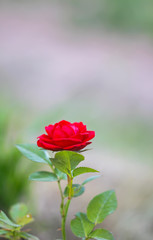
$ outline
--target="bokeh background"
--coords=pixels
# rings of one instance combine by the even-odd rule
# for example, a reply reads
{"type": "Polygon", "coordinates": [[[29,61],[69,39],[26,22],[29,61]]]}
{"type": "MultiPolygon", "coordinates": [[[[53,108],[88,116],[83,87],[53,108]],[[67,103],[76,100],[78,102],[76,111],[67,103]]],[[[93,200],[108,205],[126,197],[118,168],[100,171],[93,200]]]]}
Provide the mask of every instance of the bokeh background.
{"type": "MultiPolygon", "coordinates": [[[[96,136],[92,145],[92,151],[84,153],[87,166],[99,169],[102,174],[101,178],[87,185],[85,194],[74,200],[70,207],[68,223],[77,211],[85,211],[88,202],[95,195],[109,189],[115,189],[118,200],[118,208],[116,212],[105,220],[102,226],[113,232],[116,240],[153,240],[153,234],[153,85],[153,0],[147,0],[94,0],[82,0],[14,1],[1,0],[0,5],[0,208],[7,212],[10,206],[19,201],[27,203],[36,220],[31,226],[34,233],[44,240],[51,240],[60,238],[61,234],[57,230],[60,226],[60,216],[58,212],[60,203],[56,183],[30,183],[27,176],[35,170],[45,169],[43,165],[35,164],[24,158],[14,147],[16,143],[36,143],[36,137],[44,132],[44,126],[54,123],[63,119],[70,121],[82,121],[87,125],[89,130],[96,130],[96,136]]],[[[72,235],[71,231],[67,228],[68,239],[77,239],[72,235]]],[[[86,178],[82,176],[78,182],[86,178]]]]}

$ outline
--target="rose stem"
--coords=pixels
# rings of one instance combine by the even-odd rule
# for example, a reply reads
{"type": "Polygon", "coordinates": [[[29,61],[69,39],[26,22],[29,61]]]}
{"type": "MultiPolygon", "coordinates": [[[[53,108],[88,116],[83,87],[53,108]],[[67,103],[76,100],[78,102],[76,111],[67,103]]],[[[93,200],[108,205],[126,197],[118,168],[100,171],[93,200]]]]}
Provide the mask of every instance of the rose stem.
{"type": "Polygon", "coordinates": [[[67,216],[68,210],[71,200],[69,198],[65,205],[64,209],[64,213],[62,217],[62,232],[63,240],[66,240],[66,238],[65,225],[67,216]]]}
{"type": "Polygon", "coordinates": [[[66,240],[66,238],[65,225],[68,211],[72,196],[72,188],[73,178],[72,178],[68,175],[67,174],[68,186],[69,191],[68,198],[68,199],[65,205],[64,207],[63,205],[63,209],[62,224],[62,232],[63,240],[66,240]]]}
{"type": "MultiPolygon", "coordinates": [[[[58,186],[60,193],[61,199],[60,212],[62,218],[63,220],[64,212],[64,196],[62,191],[61,182],[60,184],[60,179],[58,179],[57,184],[58,182],[58,186]]],[[[55,173],[54,167],[50,164],[50,166],[53,172],[55,173]]],[[[63,226],[62,228],[62,233],[63,231],[63,226]]]]}
{"type": "MultiPolygon", "coordinates": [[[[57,180],[59,181],[57,181],[61,197],[61,202],[60,211],[62,219],[62,232],[63,240],[66,240],[66,236],[65,225],[68,211],[72,196],[72,188],[73,178],[71,178],[68,174],[67,176],[69,191],[68,199],[64,207],[64,197],[61,186],[60,181],[60,179],[57,180]]],[[[50,166],[53,172],[55,173],[55,171],[52,165],[50,163],[50,166]]]]}

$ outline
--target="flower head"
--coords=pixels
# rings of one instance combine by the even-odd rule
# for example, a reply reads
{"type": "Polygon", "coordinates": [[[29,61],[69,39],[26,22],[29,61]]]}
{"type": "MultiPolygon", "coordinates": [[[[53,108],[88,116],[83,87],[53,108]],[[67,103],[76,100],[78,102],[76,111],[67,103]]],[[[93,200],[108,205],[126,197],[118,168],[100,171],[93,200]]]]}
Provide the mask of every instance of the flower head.
{"type": "Polygon", "coordinates": [[[73,151],[78,151],[84,148],[89,144],[91,143],[90,140],[95,137],[95,132],[93,131],[87,131],[86,125],[85,125],[81,122],[77,122],[71,123],[67,121],[63,120],[53,125],[46,126],[45,129],[47,134],[42,134],[42,135],[38,137],[37,145],[42,148],[54,151],[68,150],[73,151]]]}

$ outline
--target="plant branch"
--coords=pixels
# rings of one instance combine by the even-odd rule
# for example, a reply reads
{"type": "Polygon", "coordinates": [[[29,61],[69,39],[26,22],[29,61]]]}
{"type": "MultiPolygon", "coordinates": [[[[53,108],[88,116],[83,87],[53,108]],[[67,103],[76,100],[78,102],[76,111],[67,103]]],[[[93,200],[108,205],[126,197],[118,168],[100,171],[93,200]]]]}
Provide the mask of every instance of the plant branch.
{"type": "Polygon", "coordinates": [[[63,213],[64,213],[62,217],[62,232],[63,240],[66,240],[66,236],[65,227],[67,215],[69,207],[73,194],[72,183],[73,185],[73,178],[72,178],[68,175],[67,174],[68,186],[68,191],[69,189],[68,194],[68,199],[65,205],[64,207],[63,205],[63,213]]]}
{"type": "MultiPolygon", "coordinates": [[[[63,216],[63,212],[64,202],[64,196],[62,191],[61,182],[60,184],[60,179],[58,179],[57,184],[58,182],[58,186],[60,193],[61,199],[61,203],[60,208],[61,218],[63,216]]],[[[55,173],[56,175],[55,170],[51,164],[50,165],[50,166],[54,174],[55,173]]]]}
{"type": "Polygon", "coordinates": [[[66,234],[65,227],[67,215],[69,207],[71,201],[69,198],[68,200],[64,207],[64,212],[63,210],[64,214],[62,217],[62,232],[63,240],[66,240],[66,234]]]}
{"type": "MultiPolygon", "coordinates": [[[[63,240],[66,240],[66,233],[65,228],[66,220],[68,212],[69,207],[73,194],[72,183],[73,185],[73,178],[72,178],[68,175],[67,174],[68,187],[69,191],[68,195],[68,199],[65,205],[64,204],[64,197],[60,181],[60,179],[58,179],[58,182],[57,180],[59,191],[60,191],[61,201],[60,211],[62,219],[62,234],[63,240]]],[[[52,170],[54,174],[55,172],[54,167],[51,165],[50,166],[52,170]]]]}
{"type": "Polygon", "coordinates": [[[72,178],[68,175],[67,174],[68,186],[68,191],[69,189],[68,194],[68,198],[70,201],[73,195],[73,191],[72,186],[73,182],[73,178],[72,178]]]}

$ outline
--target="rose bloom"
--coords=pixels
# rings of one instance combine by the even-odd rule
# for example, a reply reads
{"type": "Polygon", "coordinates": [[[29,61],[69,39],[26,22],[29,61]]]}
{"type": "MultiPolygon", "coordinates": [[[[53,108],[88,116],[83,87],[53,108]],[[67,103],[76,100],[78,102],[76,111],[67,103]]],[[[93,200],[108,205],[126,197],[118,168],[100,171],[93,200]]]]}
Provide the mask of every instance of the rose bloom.
{"type": "Polygon", "coordinates": [[[86,125],[85,125],[81,122],[77,122],[71,123],[67,121],[63,120],[58,123],[56,123],[53,125],[46,126],[45,129],[47,134],[42,134],[42,135],[38,137],[37,146],[49,150],[55,151],[66,150],[74,151],[78,151],[84,148],[89,144],[91,144],[90,140],[95,137],[95,132],[93,131],[87,131],[86,125]]]}

